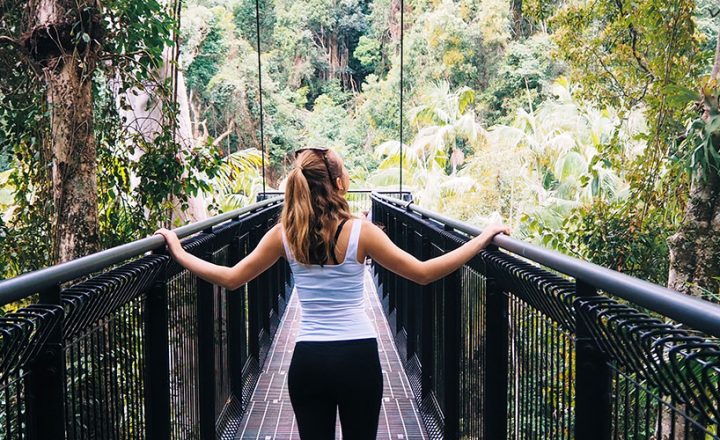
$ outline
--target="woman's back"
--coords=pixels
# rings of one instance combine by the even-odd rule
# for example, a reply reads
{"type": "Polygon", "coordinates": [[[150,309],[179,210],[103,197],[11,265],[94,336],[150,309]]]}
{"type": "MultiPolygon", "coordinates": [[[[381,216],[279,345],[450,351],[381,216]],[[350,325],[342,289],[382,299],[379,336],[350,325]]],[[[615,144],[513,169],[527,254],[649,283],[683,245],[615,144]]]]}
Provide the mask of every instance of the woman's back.
{"type": "Polygon", "coordinates": [[[364,262],[358,261],[358,244],[363,221],[353,218],[346,227],[351,227],[344,257],[335,265],[307,265],[297,262],[293,256],[288,243],[284,228],[282,228],[282,239],[285,252],[293,274],[296,291],[300,299],[302,314],[299,331],[295,341],[322,341],[372,338],[376,337],[375,329],[365,311],[364,288],[364,277],[365,267],[364,262]]]}

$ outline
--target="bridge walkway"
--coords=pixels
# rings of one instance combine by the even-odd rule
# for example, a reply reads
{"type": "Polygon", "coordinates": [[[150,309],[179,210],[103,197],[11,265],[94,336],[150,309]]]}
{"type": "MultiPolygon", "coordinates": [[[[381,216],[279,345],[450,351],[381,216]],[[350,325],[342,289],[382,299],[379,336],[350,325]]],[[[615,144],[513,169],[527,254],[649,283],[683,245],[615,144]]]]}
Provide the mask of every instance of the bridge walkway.
{"type": "MultiPolygon", "coordinates": [[[[236,434],[236,439],[257,439],[261,440],[282,439],[299,439],[296,422],[291,405],[287,388],[287,372],[291,360],[300,318],[300,305],[297,296],[294,291],[279,327],[245,415],[236,434]]],[[[381,365],[384,376],[384,390],[377,439],[427,439],[420,415],[385,316],[370,272],[366,271],[365,285],[366,311],[376,327],[381,365]]],[[[342,439],[339,417],[336,417],[336,439],[342,439]]]]}

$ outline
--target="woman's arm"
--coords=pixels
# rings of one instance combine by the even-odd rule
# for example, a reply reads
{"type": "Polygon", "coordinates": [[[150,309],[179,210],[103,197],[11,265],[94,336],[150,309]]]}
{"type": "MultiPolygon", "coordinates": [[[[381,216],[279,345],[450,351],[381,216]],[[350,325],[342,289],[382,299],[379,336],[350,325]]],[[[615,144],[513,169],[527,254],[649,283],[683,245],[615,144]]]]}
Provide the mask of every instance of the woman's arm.
{"type": "Polygon", "coordinates": [[[154,233],[165,236],[168,247],[173,258],[184,267],[201,278],[209,282],[223,287],[229,290],[235,290],[256,277],[273,265],[283,254],[279,225],[277,225],[266,233],[252,252],[232,267],[217,265],[201,259],[189,253],[183,249],[177,236],[174,232],[163,228],[154,233]]]}
{"type": "Polygon", "coordinates": [[[437,280],[455,271],[488,245],[494,236],[500,233],[510,234],[510,228],[503,225],[495,225],[487,227],[483,232],[458,248],[437,257],[424,261],[420,261],[412,255],[397,247],[380,228],[369,222],[365,222],[363,229],[365,251],[371,258],[382,266],[395,273],[419,284],[425,285],[437,280]]]}

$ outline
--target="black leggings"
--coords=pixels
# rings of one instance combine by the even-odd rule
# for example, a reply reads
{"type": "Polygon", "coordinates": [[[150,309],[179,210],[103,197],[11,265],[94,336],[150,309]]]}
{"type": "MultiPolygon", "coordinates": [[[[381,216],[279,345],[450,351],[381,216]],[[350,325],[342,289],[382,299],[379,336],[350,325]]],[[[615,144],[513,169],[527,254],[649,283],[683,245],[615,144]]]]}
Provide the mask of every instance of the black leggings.
{"type": "Polygon", "coordinates": [[[301,439],[322,440],[335,438],[336,413],[338,410],[344,440],[368,440],[376,438],[383,388],[383,377],[380,364],[376,338],[337,341],[301,341],[296,343],[288,373],[288,388],[301,439]]]}

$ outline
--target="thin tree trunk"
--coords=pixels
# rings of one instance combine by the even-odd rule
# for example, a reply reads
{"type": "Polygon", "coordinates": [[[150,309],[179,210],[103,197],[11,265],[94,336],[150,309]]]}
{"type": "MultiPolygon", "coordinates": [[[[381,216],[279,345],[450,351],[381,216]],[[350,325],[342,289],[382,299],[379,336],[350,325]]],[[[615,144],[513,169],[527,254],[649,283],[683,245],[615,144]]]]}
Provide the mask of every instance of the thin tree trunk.
{"type": "Polygon", "coordinates": [[[514,35],[514,39],[519,40],[524,36],[524,28],[522,8],[522,0],[511,0],[511,11],[513,27],[514,35]]]}
{"type": "Polygon", "coordinates": [[[719,31],[718,38],[716,44],[716,48],[714,65],[713,69],[711,73],[712,78],[719,79],[720,79],[720,33],[719,31]]]}
{"type": "MultiPolygon", "coordinates": [[[[700,295],[703,291],[720,292],[720,233],[720,177],[716,171],[710,171],[707,176],[702,176],[700,169],[695,169],[693,175],[688,202],[683,223],[678,232],[669,238],[670,258],[670,266],[668,287],[695,295],[700,295]]],[[[720,32],[716,48],[715,64],[712,71],[714,80],[720,80],[720,32]]],[[[720,147],[720,133],[713,133],[712,148],[720,147]]],[[[706,105],[705,117],[710,117],[710,108],[706,105]]]]}
{"type": "Polygon", "coordinates": [[[31,56],[42,66],[50,112],[52,136],[50,146],[52,158],[53,218],[49,219],[53,224],[53,261],[63,262],[98,251],[97,189],[96,180],[96,153],[93,124],[92,76],[96,61],[96,53],[98,46],[94,41],[99,38],[95,5],[93,1],[40,0],[28,3],[31,26],[24,38],[24,42],[31,56]],[[81,28],[87,35],[84,47],[76,46],[72,34],[81,28]]]}

